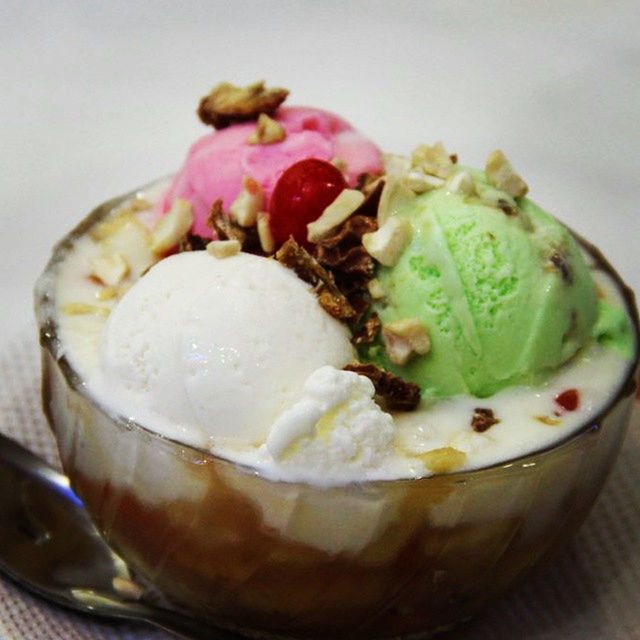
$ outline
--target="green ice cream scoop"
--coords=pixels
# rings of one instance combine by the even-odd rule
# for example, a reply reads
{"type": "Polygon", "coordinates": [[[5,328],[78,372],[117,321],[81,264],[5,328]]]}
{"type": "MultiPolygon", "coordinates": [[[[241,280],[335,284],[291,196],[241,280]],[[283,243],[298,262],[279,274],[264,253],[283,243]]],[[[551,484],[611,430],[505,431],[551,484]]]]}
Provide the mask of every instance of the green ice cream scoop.
{"type": "MultiPolygon", "coordinates": [[[[535,383],[571,358],[590,338],[597,316],[597,300],[594,282],[576,241],[563,225],[527,198],[519,198],[516,209],[488,205],[479,197],[451,193],[444,186],[417,197],[396,213],[410,223],[413,232],[410,243],[394,267],[379,267],[378,277],[386,297],[373,305],[384,326],[394,321],[411,318],[423,322],[431,341],[431,350],[425,355],[415,357],[403,366],[393,365],[381,343],[369,348],[362,356],[420,385],[424,397],[439,397],[467,393],[482,397],[490,395],[509,385],[535,383]]],[[[473,173],[479,193],[490,193],[482,172],[473,173]]]]}

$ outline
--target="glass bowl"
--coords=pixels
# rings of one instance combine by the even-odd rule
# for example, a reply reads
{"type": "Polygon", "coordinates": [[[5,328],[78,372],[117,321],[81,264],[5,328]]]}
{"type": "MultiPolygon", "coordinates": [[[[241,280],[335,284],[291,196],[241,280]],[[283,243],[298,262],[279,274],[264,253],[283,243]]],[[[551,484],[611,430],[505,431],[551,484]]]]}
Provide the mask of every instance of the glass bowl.
{"type": "MultiPolygon", "coordinates": [[[[104,537],[142,579],[175,607],[195,617],[257,637],[356,639],[424,637],[474,616],[485,604],[506,591],[575,532],[584,519],[605,481],[625,434],[634,397],[638,350],[623,382],[603,411],[573,434],[553,446],[507,462],[478,470],[411,480],[366,482],[331,488],[272,481],[260,476],[256,471],[155,434],[141,426],[111,414],[93,400],[67,358],[57,333],[53,284],[56,268],[75,239],[131,197],[130,193],[98,207],[55,248],[53,257],[37,286],[36,301],[42,348],[44,408],[57,440],[64,469],[104,537]]],[[[608,272],[620,287],[638,336],[638,318],[632,294],[597,250],[582,243],[600,267],[608,272]]]]}

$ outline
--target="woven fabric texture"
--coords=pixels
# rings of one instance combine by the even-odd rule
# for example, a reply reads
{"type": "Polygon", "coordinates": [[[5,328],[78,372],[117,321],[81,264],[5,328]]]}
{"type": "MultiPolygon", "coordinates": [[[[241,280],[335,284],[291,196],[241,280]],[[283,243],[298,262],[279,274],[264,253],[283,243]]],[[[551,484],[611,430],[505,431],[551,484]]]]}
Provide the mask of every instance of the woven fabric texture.
{"type": "MultiPolygon", "coordinates": [[[[640,413],[636,411],[635,419],[618,461],[604,491],[583,528],[551,564],[537,571],[527,582],[480,617],[443,638],[454,637],[459,640],[640,640],[640,413]]],[[[0,578],[0,640],[167,640],[171,637],[162,631],[132,624],[100,622],[44,603],[0,578]]],[[[0,356],[0,430],[59,467],[54,441],[40,409],[40,380],[37,348],[30,332],[10,344],[0,356]]]]}

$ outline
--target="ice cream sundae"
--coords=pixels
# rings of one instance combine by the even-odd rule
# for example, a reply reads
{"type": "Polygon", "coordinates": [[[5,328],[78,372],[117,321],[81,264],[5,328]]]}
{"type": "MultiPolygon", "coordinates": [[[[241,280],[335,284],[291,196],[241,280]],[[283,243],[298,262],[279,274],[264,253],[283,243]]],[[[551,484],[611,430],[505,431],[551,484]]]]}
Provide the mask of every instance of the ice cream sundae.
{"type": "Polygon", "coordinates": [[[622,426],[638,347],[635,309],[629,293],[600,255],[527,197],[529,187],[501,150],[489,153],[484,170],[468,168],[441,143],[418,145],[409,156],[386,154],[339,116],[315,108],[282,106],[288,92],[256,83],[242,89],[223,82],[200,101],[199,116],[213,130],[195,143],[177,174],[100,209],[61,246],[38,287],[41,323],[49,340],[55,334],[55,355],[45,367],[45,403],[71,476],[105,534],[142,575],[180,605],[223,624],[294,637],[384,637],[432,630],[467,616],[553,546],[549,527],[564,509],[573,514],[574,529],[589,507],[620,439],[621,426],[587,473],[576,451],[586,427],[613,413],[622,426]],[[522,471],[503,493],[500,473],[522,471]],[[63,390],[71,369],[76,385],[70,396],[63,390]],[[491,589],[476,577],[491,566],[491,589]],[[173,532],[151,541],[149,529],[173,532]],[[104,425],[119,423],[119,436],[104,425]],[[124,518],[138,534],[125,533],[124,518]],[[560,452],[546,463],[545,451],[560,452]],[[62,360],[67,371],[53,372],[62,360]]]}

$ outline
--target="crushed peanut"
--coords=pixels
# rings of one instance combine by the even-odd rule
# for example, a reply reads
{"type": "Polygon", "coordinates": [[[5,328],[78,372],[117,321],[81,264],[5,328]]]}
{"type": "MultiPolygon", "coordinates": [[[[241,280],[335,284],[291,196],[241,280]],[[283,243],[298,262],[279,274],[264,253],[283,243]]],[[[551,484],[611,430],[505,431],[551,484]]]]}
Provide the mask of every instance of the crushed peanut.
{"type": "Polygon", "coordinates": [[[415,193],[408,187],[404,178],[388,176],[385,177],[377,208],[377,219],[380,226],[382,224],[415,199],[415,193]]]}
{"type": "Polygon", "coordinates": [[[173,203],[171,209],[163,217],[159,219],[152,232],[151,239],[151,248],[154,253],[161,255],[178,246],[182,240],[186,237],[192,225],[194,219],[190,202],[181,198],[177,198],[173,203]]]}
{"type": "Polygon", "coordinates": [[[451,193],[466,196],[474,195],[476,191],[473,178],[470,172],[466,171],[460,171],[452,176],[447,182],[446,186],[448,191],[451,193]]]}
{"type": "Polygon", "coordinates": [[[443,447],[428,451],[417,456],[424,462],[431,472],[435,474],[448,473],[456,470],[463,466],[466,460],[466,453],[452,447],[443,447]]]}
{"type": "Polygon", "coordinates": [[[412,167],[420,170],[426,174],[443,179],[447,179],[451,174],[453,169],[454,164],[451,157],[441,142],[439,142],[432,146],[428,145],[420,145],[414,151],[411,157],[411,161],[412,167]]]}
{"type": "Polygon", "coordinates": [[[412,191],[417,194],[421,194],[440,187],[444,185],[445,181],[441,178],[426,174],[421,171],[415,170],[408,172],[405,179],[406,186],[412,191]]]}
{"type": "Polygon", "coordinates": [[[116,299],[119,295],[119,288],[112,286],[108,286],[102,287],[95,293],[96,300],[101,301],[106,301],[116,299]]]}
{"type": "Polygon", "coordinates": [[[307,225],[307,238],[309,242],[316,243],[329,235],[351,216],[361,205],[365,201],[365,196],[361,191],[353,189],[344,189],[329,206],[326,207],[320,217],[307,225]]]}
{"type": "Polygon", "coordinates": [[[425,327],[421,321],[417,319],[401,319],[384,325],[382,331],[382,335],[386,350],[390,360],[395,364],[400,366],[404,365],[415,355],[425,355],[430,351],[431,345],[429,337],[425,327]]]}
{"type": "Polygon", "coordinates": [[[343,173],[345,173],[347,169],[347,164],[345,160],[339,157],[333,157],[330,161],[330,163],[340,171],[343,173]]]}
{"type": "Polygon", "coordinates": [[[383,154],[383,160],[384,172],[386,176],[403,177],[411,170],[411,159],[405,155],[393,154],[383,154]]]}
{"type": "Polygon", "coordinates": [[[241,245],[239,241],[235,239],[231,239],[229,240],[214,240],[208,243],[206,248],[207,252],[217,258],[221,259],[233,256],[239,253],[241,249],[241,245]]]}
{"type": "Polygon", "coordinates": [[[380,282],[377,278],[373,278],[368,284],[368,290],[370,295],[372,299],[376,300],[383,299],[386,295],[386,293],[380,282]]]}
{"type": "Polygon", "coordinates": [[[501,150],[495,150],[489,156],[486,162],[485,171],[488,180],[493,186],[515,198],[524,196],[528,191],[528,186],[518,173],[517,174],[504,154],[501,150]]]}
{"type": "Polygon", "coordinates": [[[265,212],[259,212],[257,216],[257,230],[261,248],[265,254],[270,255],[275,252],[275,240],[271,231],[269,218],[269,214],[265,212]]]}
{"type": "Polygon", "coordinates": [[[365,233],[362,238],[362,243],[367,252],[375,259],[385,266],[391,267],[395,265],[411,240],[412,231],[410,223],[404,219],[393,216],[387,219],[377,231],[369,233],[365,233]]]}
{"type": "Polygon", "coordinates": [[[62,313],[72,316],[77,315],[93,315],[106,317],[111,313],[109,308],[87,303],[77,303],[67,303],[62,306],[62,313]]]}
{"type": "Polygon", "coordinates": [[[278,122],[265,113],[261,113],[258,118],[255,130],[247,139],[247,143],[253,145],[265,145],[272,144],[283,141],[286,137],[286,132],[283,126],[278,122]]]}
{"type": "Polygon", "coordinates": [[[214,87],[210,93],[201,100],[198,110],[198,114],[203,123],[211,125],[218,129],[226,127],[235,122],[240,122],[255,119],[262,113],[272,115],[288,95],[288,90],[281,88],[266,88],[263,81],[257,81],[245,87],[238,87],[226,82],[221,83],[214,87]]]}
{"type": "Polygon", "coordinates": [[[129,212],[124,212],[97,225],[89,233],[94,240],[99,241],[103,255],[121,254],[129,266],[130,272],[134,279],[144,273],[147,269],[158,261],[158,255],[151,250],[151,237],[148,230],[135,215],[129,212]]]}
{"type": "Polygon", "coordinates": [[[120,284],[129,273],[129,265],[123,256],[119,252],[114,254],[98,256],[93,258],[91,262],[92,269],[91,274],[97,278],[105,285],[109,287],[115,287],[120,284]]]}
{"type": "Polygon", "coordinates": [[[243,189],[231,205],[229,211],[233,220],[234,220],[241,226],[246,228],[255,226],[257,221],[257,215],[263,209],[264,201],[264,195],[261,185],[251,177],[245,176],[243,179],[243,189]]]}

